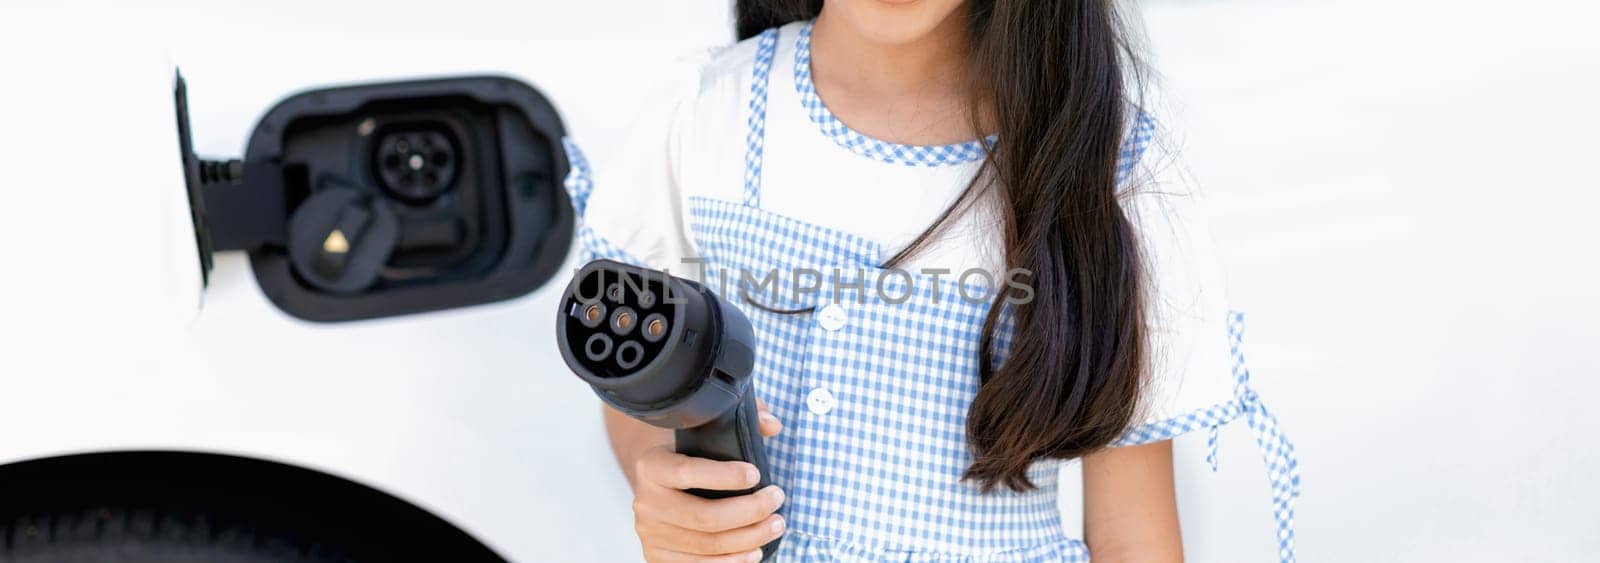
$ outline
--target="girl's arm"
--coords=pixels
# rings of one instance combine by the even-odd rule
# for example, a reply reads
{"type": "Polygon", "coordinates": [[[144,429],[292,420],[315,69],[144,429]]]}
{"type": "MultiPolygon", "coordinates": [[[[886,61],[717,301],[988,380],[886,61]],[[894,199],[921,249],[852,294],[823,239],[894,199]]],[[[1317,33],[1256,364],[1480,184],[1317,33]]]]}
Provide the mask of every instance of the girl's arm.
{"type": "Polygon", "coordinates": [[[1095,562],[1182,562],[1183,555],[1174,488],[1171,441],[1163,441],[1144,445],[1109,448],[1083,458],[1085,537],[1095,562]]]}

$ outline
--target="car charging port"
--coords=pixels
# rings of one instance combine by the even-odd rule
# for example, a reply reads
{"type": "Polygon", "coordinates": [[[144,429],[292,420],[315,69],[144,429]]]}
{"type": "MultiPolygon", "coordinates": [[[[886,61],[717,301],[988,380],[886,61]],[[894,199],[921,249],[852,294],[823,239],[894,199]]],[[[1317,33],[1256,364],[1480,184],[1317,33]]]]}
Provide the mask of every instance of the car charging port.
{"type": "Polygon", "coordinates": [[[191,150],[185,86],[180,76],[176,85],[180,140],[203,271],[209,274],[213,251],[247,250],[255,277],[271,301],[294,316],[313,321],[345,321],[451,308],[512,298],[532,291],[555,275],[570,246],[575,220],[562,183],[568,165],[561,142],[565,130],[551,103],[531,86],[511,78],[486,76],[359,85],[310,91],[288,97],[267,112],[252,131],[244,158],[236,160],[201,160],[191,150]]]}
{"type": "Polygon", "coordinates": [[[405,129],[389,132],[378,138],[371,160],[380,184],[390,193],[403,200],[414,203],[425,203],[431,201],[450,188],[455,179],[459,157],[457,150],[458,143],[440,128],[423,125],[413,129],[405,129]]]}

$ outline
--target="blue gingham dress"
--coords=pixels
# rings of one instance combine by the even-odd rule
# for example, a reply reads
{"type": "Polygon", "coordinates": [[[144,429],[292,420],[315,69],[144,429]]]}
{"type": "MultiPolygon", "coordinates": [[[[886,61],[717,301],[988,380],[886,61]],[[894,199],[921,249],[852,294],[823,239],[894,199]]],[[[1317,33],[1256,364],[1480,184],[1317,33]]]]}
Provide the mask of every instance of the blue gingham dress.
{"type": "MultiPolygon", "coordinates": [[[[978,349],[988,305],[949,297],[960,290],[950,278],[890,275],[878,267],[891,251],[862,236],[773,213],[761,207],[768,76],[773,66],[779,31],[769,30],[758,37],[748,104],[744,184],[740,201],[688,196],[689,229],[706,264],[704,281],[750,317],[760,345],[755,373],[756,391],[785,424],[784,432],[766,442],[776,484],[786,491],[787,530],[777,561],[1089,561],[1087,545],[1063,531],[1057,504],[1061,460],[1040,460],[1027,473],[1038,489],[1021,493],[1002,488],[987,494],[960,478],[973,460],[965,435],[966,412],[978,389],[978,349]],[[742,286],[739,272],[764,272],[825,271],[816,278],[779,275],[767,287],[742,286]],[[752,300],[770,308],[804,312],[784,315],[749,305],[752,300]],[[796,291],[796,282],[818,290],[796,291]]],[[[1250,386],[1239,345],[1243,319],[1231,313],[1228,324],[1235,382],[1234,400],[1132,428],[1116,444],[1133,445],[1165,440],[1193,430],[1209,430],[1209,461],[1215,464],[1216,428],[1242,416],[1254,431],[1271,476],[1280,560],[1293,561],[1293,504],[1300,482],[1294,450],[1250,386]]],[[[982,155],[978,143],[926,149],[886,144],[859,135],[831,119],[810,87],[803,99],[816,122],[857,154],[900,165],[928,166],[982,155]]],[[[582,216],[592,185],[588,164],[574,144],[565,142],[573,167],[566,184],[578,214],[582,216]]],[[[585,257],[643,263],[585,224],[579,228],[585,257]]],[[[800,30],[795,80],[809,82],[808,24],[800,30]]],[[[1143,121],[1130,137],[1124,160],[1134,160],[1149,140],[1151,126],[1143,121]]],[[[997,343],[1002,358],[1010,332],[1003,327],[997,343]]],[[[970,295],[986,289],[967,287],[970,295]]]]}

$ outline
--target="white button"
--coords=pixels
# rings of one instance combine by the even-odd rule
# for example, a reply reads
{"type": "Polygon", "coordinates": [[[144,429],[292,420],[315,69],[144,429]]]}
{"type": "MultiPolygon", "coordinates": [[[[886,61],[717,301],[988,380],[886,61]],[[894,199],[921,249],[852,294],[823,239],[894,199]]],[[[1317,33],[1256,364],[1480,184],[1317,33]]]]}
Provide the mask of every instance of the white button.
{"type": "Polygon", "coordinates": [[[807,398],[807,405],[809,410],[814,414],[823,415],[831,411],[835,405],[835,400],[831,392],[827,389],[822,387],[818,387],[809,392],[807,398]]]}
{"type": "Polygon", "coordinates": [[[845,325],[847,319],[847,315],[843,307],[836,304],[830,304],[823,307],[817,314],[817,321],[820,326],[826,330],[831,331],[837,331],[845,325]]]}

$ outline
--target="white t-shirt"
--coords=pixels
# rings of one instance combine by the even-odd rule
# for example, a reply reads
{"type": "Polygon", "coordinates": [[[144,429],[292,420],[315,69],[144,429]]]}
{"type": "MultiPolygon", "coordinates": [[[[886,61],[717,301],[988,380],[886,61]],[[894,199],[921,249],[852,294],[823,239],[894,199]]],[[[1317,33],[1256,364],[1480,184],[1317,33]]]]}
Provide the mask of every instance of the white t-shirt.
{"type": "MultiPolygon", "coordinates": [[[[585,227],[652,267],[693,278],[697,268],[684,260],[699,257],[689,227],[689,196],[743,201],[747,120],[755,42],[747,41],[681,60],[626,137],[614,161],[597,164],[584,218],[585,227]]],[[[1181,167],[1158,143],[1152,143],[1126,178],[1130,194],[1122,201],[1144,241],[1151,300],[1149,323],[1151,380],[1136,424],[1157,424],[1228,402],[1233,396],[1225,297],[1201,203],[1181,167]]],[[[760,206],[771,212],[865,237],[894,252],[923,232],[962,191],[980,166],[977,160],[938,166],[914,166],[871,158],[849,148],[847,135],[863,136],[822,126],[802,99],[809,90],[797,88],[792,24],[778,43],[768,87],[760,206]]],[[[903,269],[938,268],[959,272],[972,268],[1004,271],[993,215],[982,205],[963,215],[903,269]]]]}

